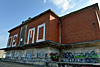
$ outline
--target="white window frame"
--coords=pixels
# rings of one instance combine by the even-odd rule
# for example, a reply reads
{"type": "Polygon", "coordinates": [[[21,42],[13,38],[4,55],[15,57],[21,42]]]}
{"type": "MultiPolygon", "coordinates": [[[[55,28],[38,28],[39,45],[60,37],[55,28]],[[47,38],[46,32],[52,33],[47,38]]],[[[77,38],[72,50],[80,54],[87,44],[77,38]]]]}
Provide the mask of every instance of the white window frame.
{"type": "Polygon", "coordinates": [[[18,37],[18,34],[15,34],[13,37],[12,43],[12,47],[16,46],[16,44],[17,43],[13,44],[15,41],[15,39],[13,38],[18,37]]]}
{"type": "Polygon", "coordinates": [[[95,10],[98,22],[99,26],[100,29],[100,21],[97,11],[95,10]]]}
{"type": "Polygon", "coordinates": [[[31,28],[33,29],[29,29],[28,35],[27,44],[29,44],[29,39],[32,38],[32,43],[34,43],[34,39],[35,33],[35,28],[31,28]],[[32,30],[33,32],[33,39],[32,36],[32,30]],[[31,33],[30,34],[30,32],[31,32],[31,33]]]}
{"type": "Polygon", "coordinates": [[[37,31],[37,37],[36,42],[46,41],[45,40],[45,23],[42,23],[44,24],[39,25],[37,31]],[[43,27],[44,28],[43,31],[43,39],[38,39],[39,37],[39,28],[40,28],[43,27]]]}
{"type": "Polygon", "coordinates": [[[13,36],[10,36],[8,40],[8,45],[9,45],[9,41],[10,42],[10,46],[9,46],[6,47],[11,47],[12,43],[12,40],[13,36]],[[11,42],[10,40],[11,38],[11,42]]]}

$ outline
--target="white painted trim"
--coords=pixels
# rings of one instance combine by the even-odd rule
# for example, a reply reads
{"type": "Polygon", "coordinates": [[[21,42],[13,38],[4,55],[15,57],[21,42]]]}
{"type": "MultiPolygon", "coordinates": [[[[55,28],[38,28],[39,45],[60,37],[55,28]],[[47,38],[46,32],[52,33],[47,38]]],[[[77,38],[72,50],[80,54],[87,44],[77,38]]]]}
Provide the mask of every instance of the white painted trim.
{"type": "Polygon", "coordinates": [[[35,28],[31,28],[33,29],[29,29],[28,35],[27,44],[29,44],[29,38],[32,38],[32,43],[34,43],[34,39],[35,33],[35,28]],[[33,32],[33,39],[32,36],[32,30],[33,32]],[[30,32],[31,32],[31,33],[30,34],[30,32]]]}
{"type": "Polygon", "coordinates": [[[9,36],[8,40],[7,47],[11,47],[9,46],[8,45],[9,45],[9,41],[10,37],[9,36]]]}
{"type": "Polygon", "coordinates": [[[11,45],[6,47],[11,47],[12,43],[12,40],[13,36],[10,36],[8,40],[8,45],[9,43],[10,38],[11,39],[10,44],[11,45]]]}
{"type": "Polygon", "coordinates": [[[98,22],[99,26],[100,29],[100,21],[97,11],[95,10],[98,22]]]}
{"type": "MultiPolygon", "coordinates": [[[[10,47],[8,46],[9,44],[9,38],[8,36],[7,47],[10,47]]],[[[10,34],[9,35],[10,37],[10,34]]]]}
{"type": "Polygon", "coordinates": [[[59,43],[61,43],[61,20],[59,20],[59,43]]]}
{"type": "Polygon", "coordinates": [[[15,42],[14,38],[19,36],[17,35],[19,34],[15,34],[13,37],[12,43],[12,47],[16,46],[16,42],[14,45],[13,43],[15,42]]]}
{"type": "Polygon", "coordinates": [[[44,23],[40,25],[39,24],[37,31],[37,37],[36,42],[46,41],[45,40],[45,23],[44,23]],[[39,37],[39,28],[42,28],[40,27],[44,27],[43,32],[43,39],[38,39],[39,37]]]}
{"type": "Polygon", "coordinates": [[[21,26],[20,32],[19,41],[18,46],[20,46],[20,42],[21,34],[22,28],[21,26]]]}

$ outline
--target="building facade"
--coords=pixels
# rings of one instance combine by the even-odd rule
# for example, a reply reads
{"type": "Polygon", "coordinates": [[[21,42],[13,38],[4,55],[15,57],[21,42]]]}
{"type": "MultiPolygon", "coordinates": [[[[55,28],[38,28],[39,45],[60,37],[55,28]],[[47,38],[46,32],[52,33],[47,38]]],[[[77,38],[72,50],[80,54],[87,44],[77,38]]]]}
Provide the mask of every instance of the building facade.
{"type": "Polygon", "coordinates": [[[100,17],[100,13],[98,3],[91,5],[81,9],[60,17],[56,14],[50,9],[42,13],[35,17],[31,18],[30,17],[25,21],[22,22],[22,24],[8,31],[10,33],[9,36],[7,47],[2,49],[6,51],[6,60],[10,60],[11,61],[28,63],[44,65],[47,61],[51,63],[51,64],[52,65],[56,65],[56,63],[61,64],[63,61],[65,65],[66,64],[69,64],[66,62],[82,62],[86,64],[87,63],[97,63],[99,62],[100,50],[99,43],[100,45],[100,30],[99,25],[100,27],[100,20],[99,22],[100,17]],[[55,62],[55,64],[54,64],[51,62],[55,62]]]}

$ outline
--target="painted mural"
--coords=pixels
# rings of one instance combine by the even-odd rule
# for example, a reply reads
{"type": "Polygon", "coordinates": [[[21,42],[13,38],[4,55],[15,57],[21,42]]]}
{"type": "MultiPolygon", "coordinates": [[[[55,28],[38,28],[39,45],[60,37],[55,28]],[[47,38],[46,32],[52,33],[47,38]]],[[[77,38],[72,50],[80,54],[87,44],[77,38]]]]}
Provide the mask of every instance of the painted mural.
{"type": "Polygon", "coordinates": [[[51,61],[59,61],[59,58],[58,53],[50,53],[50,57],[51,56],[50,58],[53,60],[51,61]]]}
{"type": "Polygon", "coordinates": [[[59,58],[58,53],[52,53],[54,52],[48,53],[26,53],[26,54],[21,51],[16,52],[14,51],[9,52],[11,51],[7,52],[6,58],[11,59],[15,59],[15,60],[20,62],[21,61],[26,61],[24,60],[33,61],[41,61],[46,62],[49,61],[47,62],[54,61],[59,61],[59,58]],[[16,53],[17,53],[17,54],[16,55],[16,53]]]}
{"type": "Polygon", "coordinates": [[[99,53],[95,53],[95,51],[91,51],[90,53],[86,52],[88,53],[77,53],[67,52],[62,54],[63,58],[62,61],[73,62],[92,62],[96,63],[100,61],[99,60],[98,58],[100,58],[100,54],[99,53]]]}
{"type": "MultiPolygon", "coordinates": [[[[66,52],[62,53],[62,60],[60,61],[65,62],[81,62],[92,63],[96,63],[100,62],[99,57],[100,59],[100,53],[96,53],[95,51],[91,51],[89,54],[89,52],[85,53],[77,53],[73,52],[75,53],[70,52],[66,52]]],[[[55,62],[59,61],[59,54],[57,53],[52,53],[54,52],[48,53],[32,53],[34,54],[30,53],[25,53],[27,54],[21,53],[20,50],[18,54],[15,54],[15,52],[11,52],[10,54],[9,51],[6,57],[10,58],[11,59],[19,58],[17,59],[20,60],[24,58],[25,58],[25,60],[31,59],[31,61],[45,61],[43,62],[48,61],[57,61],[55,62]]]]}

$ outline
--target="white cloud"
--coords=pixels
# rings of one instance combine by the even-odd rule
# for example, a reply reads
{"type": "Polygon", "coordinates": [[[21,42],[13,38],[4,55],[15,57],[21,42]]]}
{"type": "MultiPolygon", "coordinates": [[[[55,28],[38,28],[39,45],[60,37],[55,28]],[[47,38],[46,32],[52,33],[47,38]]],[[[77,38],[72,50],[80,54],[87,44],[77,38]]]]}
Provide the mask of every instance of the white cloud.
{"type": "Polygon", "coordinates": [[[46,3],[46,0],[44,0],[44,3],[46,3]]]}
{"type": "Polygon", "coordinates": [[[75,3],[71,5],[70,8],[74,8],[75,4],[75,3]]]}
{"type": "Polygon", "coordinates": [[[91,5],[97,3],[98,3],[99,7],[100,5],[100,0],[89,0],[89,3],[88,1],[87,5],[91,5]]]}
{"type": "Polygon", "coordinates": [[[58,8],[62,8],[63,9],[62,12],[65,12],[67,9],[74,8],[75,4],[75,1],[74,3],[75,0],[50,0],[50,2],[51,2],[57,6],[58,8]]]}
{"type": "Polygon", "coordinates": [[[69,12],[65,13],[67,14],[71,13],[69,12]]]}

